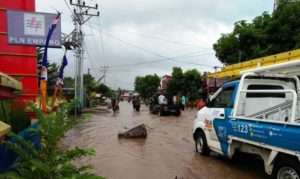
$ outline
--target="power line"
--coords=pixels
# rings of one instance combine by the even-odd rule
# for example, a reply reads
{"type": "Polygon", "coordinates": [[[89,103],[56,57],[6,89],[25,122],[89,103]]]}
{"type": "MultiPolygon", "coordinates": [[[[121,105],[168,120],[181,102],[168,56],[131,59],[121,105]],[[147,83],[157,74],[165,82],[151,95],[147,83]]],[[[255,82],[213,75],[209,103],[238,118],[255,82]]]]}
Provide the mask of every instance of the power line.
{"type": "Polygon", "coordinates": [[[64,0],[64,1],[68,8],[71,14],[74,15],[72,10],[70,6],[69,5],[66,0],[64,0]]]}
{"type": "MultiPolygon", "coordinates": [[[[95,27],[91,26],[89,26],[89,27],[101,32],[106,35],[123,43],[124,43],[129,46],[133,47],[145,52],[158,56],[163,58],[164,59],[156,60],[155,60],[150,63],[160,62],[162,61],[173,60],[173,58],[170,58],[159,54],[155,52],[151,51],[148,50],[135,45],[127,42],[119,38],[109,34],[105,32],[103,32],[103,30],[96,29],[95,27]]],[[[202,64],[197,64],[197,65],[209,67],[213,67],[213,66],[202,64]]],[[[143,62],[134,64],[135,65],[141,64],[145,64],[145,62],[143,62]]],[[[125,65],[128,66],[133,65],[131,64],[127,64],[129,65],[125,65]]],[[[183,62],[184,64],[184,61],[180,61],[178,62],[183,62]]],[[[174,61],[176,61],[175,59],[174,61]]]]}
{"type": "Polygon", "coordinates": [[[95,68],[94,70],[94,65],[92,61],[91,60],[87,46],[85,40],[84,42],[84,46],[86,49],[88,58],[91,64],[91,66],[95,74],[97,74],[95,68]]]}
{"type": "MultiPolygon", "coordinates": [[[[102,52],[103,56],[103,62],[105,66],[105,64],[106,58],[104,49],[103,40],[102,36],[101,31],[98,31],[100,37],[101,43],[102,52]]],[[[98,19],[99,25],[100,27],[101,23],[100,25],[100,19],[98,19]]]]}
{"type": "MultiPolygon", "coordinates": [[[[157,63],[169,60],[185,63],[187,63],[191,64],[193,62],[188,62],[184,61],[176,60],[176,58],[189,58],[199,56],[208,55],[213,53],[206,53],[208,54],[203,54],[191,56],[186,57],[178,56],[167,58],[160,59],[151,61],[143,62],[134,63],[130,64],[119,65],[111,66],[111,68],[122,67],[130,66],[141,65],[155,63],[157,63]]],[[[214,67],[215,66],[202,64],[196,64],[200,66],[210,67],[214,67]]],[[[193,64],[195,64],[194,62],[193,64]]]]}
{"type": "MultiPolygon", "coordinates": [[[[86,43],[87,49],[88,47],[91,51],[93,56],[93,59],[97,59],[96,60],[95,64],[99,64],[97,65],[100,66],[103,64],[98,63],[97,57],[99,57],[98,53],[99,51],[97,47],[98,47],[98,43],[97,45],[91,45],[88,43],[86,43]]],[[[93,37],[94,35],[94,33],[92,29],[90,29],[90,31],[92,34],[93,37]]],[[[96,44],[97,42],[97,37],[96,39],[96,44]]]]}
{"type": "Polygon", "coordinates": [[[133,32],[126,30],[118,28],[116,28],[112,27],[99,24],[98,26],[101,27],[108,28],[113,30],[118,31],[129,33],[135,35],[156,40],[158,40],[166,42],[175,44],[179,45],[190,46],[195,48],[199,48],[208,50],[212,50],[212,48],[209,48],[196,45],[190,44],[183,42],[182,42],[171,40],[164,39],[157,37],[145,34],[133,32]]]}

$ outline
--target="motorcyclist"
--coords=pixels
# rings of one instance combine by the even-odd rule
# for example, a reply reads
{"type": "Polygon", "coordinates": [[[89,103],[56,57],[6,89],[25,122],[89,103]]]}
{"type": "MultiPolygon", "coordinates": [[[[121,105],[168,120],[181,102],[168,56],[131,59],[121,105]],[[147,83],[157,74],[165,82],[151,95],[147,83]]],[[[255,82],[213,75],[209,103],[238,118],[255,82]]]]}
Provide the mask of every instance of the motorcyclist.
{"type": "Polygon", "coordinates": [[[133,106],[133,109],[137,111],[139,111],[140,107],[140,101],[139,96],[135,96],[137,97],[134,97],[132,102],[133,106]]]}
{"type": "Polygon", "coordinates": [[[118,110],[119,110],[119,102],[118,98],[114,96],[114,97],[111,98],[111,103],[112,109],[114,112],[118,110]]]}

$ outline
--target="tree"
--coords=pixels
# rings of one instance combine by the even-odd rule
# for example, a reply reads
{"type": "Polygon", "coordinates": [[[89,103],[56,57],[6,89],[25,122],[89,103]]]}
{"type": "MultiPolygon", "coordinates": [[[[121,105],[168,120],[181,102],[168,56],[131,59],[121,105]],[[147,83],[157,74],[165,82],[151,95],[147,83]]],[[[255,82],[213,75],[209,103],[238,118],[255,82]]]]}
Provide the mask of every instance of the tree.
{"type": "Polygon", "coordinates": [[[271,15],[265,12],[260,16],[258,16],[248,23],[243,20],[235,23],[233,32],[221,35],[221,36],[213,46],[216,53],[216,57],[224,64],[232,64],[242,61],[257,58],[282,52],[299,48],[300,46],[300,2],[294,2],[292,3],[284,3],[278,6],[278,8],[271,15]]]}
{"type": "Polygon", "coordinates": [[[218,39],[217,43],[214,44],[213,47],[216,53],[216,57],[223,63],[226,64],[230,64],[235,63],[238,58],[238,54],[237,52],[239,44],[238,41],[237,37],[232,33],[228,33],[230,34],[222,34],[220,38],[218,39]]]}
{"type": "Polygon", "coordinates": [[[100,93],[104,95],[105,96],[111,96],[112,91],[109,87],[104,84],[99,82],[99,79],[97,82],[95,79],[91,74],[84,74],[83,77],[83,84],[86,91],[88,93],[93,91],[94,92],[100,93]]]}
{"type": "Polygon", "coordinates": [[[183,94],[184,94],[192,101],[198,98],[198,91],[199,89],[202,85],[202,79],[201,75],[198,71],[197,69],[191,69],[193,70],[189,70],[184,73],[184,77],[183,94]]]}
{"type": "Polygon", "coordinates": [[[202,85],[202,79],[201,75],[198,71],[197,69],[188,70],[184,73],[183,73],[181,68],[179,67],[174,67],[173,69],[172,76],[172,80],[169,81],[167,88],[167,93],[170,95],[181,93],[182,95],[186,95],[190,100],[194,100],[197,99],[198,95],[198,91],[199,89],[202,85]]]}
{"type": "Polygon", "coordinates": [[[86,91],[88,92],[92,91],[96,91],[97,83],[95,80],[95,78],[90,74],[83,74],[83,85],[86,91]]]}
{"type": "Polygon", "coordinates": [[[73,88],[75,87],[75,82],[74,78],[70,77],[64,77],[63,81],[64,79],[64,87],[73,88]]]}
{"type": "Polygon", "coordinates": [[[140,96],[145,99],[149,99],[151,97],[157,92],[157,88],[159,87],[160,82],[160,78],[158,75],[154,74],[155,75],[147,75],[143,77],[141,76],[137,76],[135,79],[135,91],[139,92],[140,96]]]}
{"type": "Polygon", "coordinates": [[[179,93],[182,93],[183,91],[184,80],[184,76],[181,68],[179,67],[173,67],[172,78],[169,82],[166,91],[167,89],[167,93],[171,95],[179,93]]]}
{"type": "Polygon", "coordinates": [[[96,92],[99,93],[103,94],[105,96],[109,96],[110,91],[111,89],[109,87],[102,83],[98,83],[100,84],[97,84],[95,88],[96,88],[96,92]]]}

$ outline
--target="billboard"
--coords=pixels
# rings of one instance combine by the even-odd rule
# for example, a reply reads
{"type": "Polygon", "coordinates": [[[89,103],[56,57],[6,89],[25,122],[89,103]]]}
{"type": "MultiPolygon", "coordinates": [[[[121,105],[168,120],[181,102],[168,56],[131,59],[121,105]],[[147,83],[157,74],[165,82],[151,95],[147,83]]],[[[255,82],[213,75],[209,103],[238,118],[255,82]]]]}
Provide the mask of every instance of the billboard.
{"type": "MultiPolygon", "coordinates": [[[[7,10],[7,36],[8,44],[22,45],[45,46],[46,41],[46,37],[50,26],[57,14],[41,13],[22,11],[7,10]]],[[[61,22],[59,21],[53,33],[49,42],[49,47],[61,48],[61,22]]]]}

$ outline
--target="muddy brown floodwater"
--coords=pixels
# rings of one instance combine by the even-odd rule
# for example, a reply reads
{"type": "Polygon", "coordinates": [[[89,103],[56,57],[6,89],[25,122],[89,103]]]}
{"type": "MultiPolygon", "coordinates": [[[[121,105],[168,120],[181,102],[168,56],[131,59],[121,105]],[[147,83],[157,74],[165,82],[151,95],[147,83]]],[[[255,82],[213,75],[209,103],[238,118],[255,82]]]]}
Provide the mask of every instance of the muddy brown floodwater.
{"type": "Polygon", "coordinates": [[[120,179],[124,178],[133,179],[167,179],[182,178],[186,179],[227,178],[245,179],[256,178],[267,178],[263,168],[263,162],[251,156],[240,156],[231,160],[215,154],[208,156],[201,156],[195,152],[195,145],[192,137],[193,131],[193,122],[197,111],[190,109],[185,110],[180,117],[170,116],[159,116],[149,114],[147,107],[143,105],[140,112],[133,111],[131,103],[125,102],[120,102],[120,111],[115,113],[98,110],[91,110],[92,119],[76,126],[67,133],[61,143],[64,147],[71,148],[77,146],[85,148],[94,148],[97,155],[90,158],[84,158],[76,161],[77,164],[83,165],[92,164],[94,168],[91,172],[105,177],[109,179],[120,179]],[[148,131],[148,135],[146,139],[118,139],[117,133],[138,125],[143,123],[147,125],[148,131]]]}

